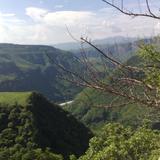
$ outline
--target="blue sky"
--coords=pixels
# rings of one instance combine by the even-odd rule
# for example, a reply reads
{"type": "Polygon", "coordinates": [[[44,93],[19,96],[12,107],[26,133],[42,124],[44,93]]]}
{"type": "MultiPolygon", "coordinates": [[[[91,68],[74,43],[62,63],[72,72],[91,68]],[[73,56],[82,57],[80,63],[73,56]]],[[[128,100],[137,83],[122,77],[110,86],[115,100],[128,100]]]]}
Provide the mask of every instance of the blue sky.
{"type": "Polygon", "coordinates": [[[6,12],[14,12],[24,14],[24,9],[28,7],[29,6],[33,6],[42,8],[46,8],[52,10],[52,11],[55,10],[55,6],[59,6],[62,5],[64,10],[96,10],[101,8],[104,7],[104,2],[100,1],[102,0],[12,0],[14,1],[8,0],[0,0],[0,10],[6,12]],[[92,2],[94,1],[94,3],[92,2]]]}
{"type": "MultiPolygon", "coordinates": [[[[159,33],[160,27],[159,21],[143,18],[133,18],[125,16],[121,14],[100,0],[11,0],[0,0],[0,42],[14,43],[39,44],[51,44],[67,42],[74,41],[68,34],[66,28],[66,24],[71,32],[77,39],[81,36],[86,36],[92,39],[98,39],[110,37],[121,36],[141,37],[154,35],[159,33]]],[[[141,3],[141,10],[147,10],[144,4],[144,0],[125,0],[125,8],[132,10],[140,10],[139,6],[137,2],[141,3]]],[[[157,12],[158,5],[160,9],[160,4],[159,0],[152,0],[153,11],[157,12]],[[159,4],[154,3],[158,2],[159,4]]],[[[119,0],[113,0],[118,4],[119,0]]]]}

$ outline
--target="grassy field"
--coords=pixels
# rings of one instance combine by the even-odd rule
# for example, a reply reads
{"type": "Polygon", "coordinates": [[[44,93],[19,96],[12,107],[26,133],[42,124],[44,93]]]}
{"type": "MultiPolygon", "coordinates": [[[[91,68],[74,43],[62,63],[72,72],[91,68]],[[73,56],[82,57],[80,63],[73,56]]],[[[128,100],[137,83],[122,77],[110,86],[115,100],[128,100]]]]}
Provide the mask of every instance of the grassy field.
{"type": "Polygon", "coordinates": [[[27,105],[27,101],[31,95],[33,93],[31,92],[0,92],[0,103],[3,104],[11,105],[18,104],[23,106],[27,105]]]}

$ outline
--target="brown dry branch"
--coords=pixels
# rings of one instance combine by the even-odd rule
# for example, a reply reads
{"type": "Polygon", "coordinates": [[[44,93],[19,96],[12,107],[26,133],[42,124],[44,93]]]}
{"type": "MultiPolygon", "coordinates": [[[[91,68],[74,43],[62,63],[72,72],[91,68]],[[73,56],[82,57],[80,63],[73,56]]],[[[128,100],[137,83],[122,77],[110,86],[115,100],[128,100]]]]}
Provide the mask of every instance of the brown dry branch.
{"type": "Polygon", "coordinates": [[[148,11],[148,13],[133,13],[135,12],[125,10],[124,7],[122,7],[124,5],[122,0],[120,3],[121,3],[121,7],[120,7],[117,5],[115,5],[113,1],[111,2],[110,2],[107,0],[101,0],[104,2],[108,5],[114,8],[124,14],[129,16],[136,17],[147,17],[156,19],[160,20],[160,16],[155,14],[151,11],[151,6],[150,8],[149,2],[150,1],[146,0],[146,4],[148,11]]]}
{"type": "MultiPolygon", "coordinates": [[[[67,69],[62,65],[54,61],[53,60],[50,56],[48,56],[50,60],[60,68],[66,75],[61,74],[61,78],[77,85],[77,86],[81,86],[91,88],[99,91],[102,93],[109,93],[114,95],[115,96],[120,97],[124,100],[125,100],[123,104],[121,102],[120,106],[130,103],[137,103],[151,107],[160,108],[160,98],[158,94],[157,88],[147,84],[146,82],[141,79],[134,77],[128,75],[134,75],[134,73],[140,73],[145,72],[144,68],[138,67],[129,66],[129,65],[122,63],[118,61],[114,58],[109,56],[100,49],[90,41],[86,38],[81,37],[80,42],[83,45],[84,43],[95,49],[103,58],[103,60],[106,60],[113,64],[117,70],[121,73],[120,77],[117,77],[113,74],[110,78],[109,76],[110,81],[105,81],[101,79],[98,74],[96,67],[92,64],[88,58],[82,45],[82,56],[80,60],[79,60],[84,67],[85,65],[85,70],[84,75],[67,69]],[[141,90],[139,94],[137,90],[137,89],[141,90]]],[[[102,1],[126,15],[128,15],[134,17],[147,17],[160,20],[160,16],[154,14],[151,8],[148,0],[146,0],[147,13],[135,13],[124,9],[124,1],[120,0],[121,6],[115,5],[114,1],[110,2],[106,0],[102,0],[102,1]]],[[[67,26],[67,30],[69,34],[72,38],[78,42],[79,42],[76,38],[71,34],[67,26]]],[[[114,106],[112,101],[109,107],[114,106]]],[[[105,65],[106,70],[107,72],[107,68],[105,65]]],[[[104,66],[105,62],[103,62],[104,66]]],[[[149,66],[147,67],[151,67],[153,66],[149,66]]]]}
{"type": "MultiPolygon", "coordinates": [[[[158,107],[160,103],[160,101],[151,96],[147,95],[150,91],[155,89],[151,86],[146,84],[145,83],[144,81],[131,78],[128,77],[116,78],[113,75],[112,79],[114,80],[115,85],[111,83],[102,82],[102,80],[95,74],[93,74],[93,70],[88,73],[87,72],[87,76],[83,76],[76,72],[66,69],[63,65],[56,62],[48,55],[47,55],[50,60],[52,63],[57,65],[63,72],[67,74],[67,76],[63,76],[65,75],[58,76],[62,79],[75,84],[75,85],[80,86],[91,88],[99,91],[103,93],[109,93],[114,95],[120,97],[124,98],[127,102],[127,104],[130,103],[137,103],[152,107],[158,107]],[[144,88],[142,89],[146,91],[142,94],[146,96],[142,96],[144,97],[138,95],[133,88],[137,85],[144,88]],[[125,88],[126,86],[127,90],[123,88],[125,88]]],[[[134,67],[128,66],[121,63],[106,55],[105,53],[95,46],[90,42],[89,42],[85,39],[81,38],[81,40],[86,40],[83,42],[85,42],[99,51],[100,54],[104,55],[105,58],[110,60],[111,61],[115,64],[128,71],[128,72],[132,72],[137,70],[136,66],[134,70],[134,67]]],[[[88,61],[83,61],[85,62],[81,64],[83,65],[87,65],[87,67],[89,71],[91,66],[92,65],[88,65],[88,61]]],[[[121,103],[120,106],[122,106],[121,103]]],[[[112,105],[111,103],[110,106],[112,105]]]]}
{"type": "MultiPolygon", "coordinates": [[[[143,89],[143,90],[147,91],[142,94],[146,96],[140,96],[132,89],[128,89],[127,91],[123,89],[120,89],[120,86],[122,86],[122,83],[116,83],[115,87],[111,84],[104,83],[100,85],[98,84],[91,83],[91,85],[87,87],[97,89],[105,93],[110,93],[114,95],[123,97],[124,98],[128,101],[128,100],[132,103],[138,103],[146,105],[152,107],[158,107],[160,103],[159,101],[152,96],[147,96],[147,93],[153,91],[154,93],[155,88],[150,85],[147,84],[142,80],[135,79],[127,77],[123,78],[116,79],[119,80],[123,81],[123,85],[129,88],[131,86],[137,85],[144,88],[143,89]]],[[[93,44],[85,39],[83,38],[81,38],[81,39],[92,47],[94,48],[107,59],[108,59],[113,63],[120,67],[121,68],[128,70],[128,72],[134,72],[138,70],[142,70],[141,71],[144,69],[138,69],[140,68],[130,66],[123,64],[108,56],[101,50],[93,44]]]]}

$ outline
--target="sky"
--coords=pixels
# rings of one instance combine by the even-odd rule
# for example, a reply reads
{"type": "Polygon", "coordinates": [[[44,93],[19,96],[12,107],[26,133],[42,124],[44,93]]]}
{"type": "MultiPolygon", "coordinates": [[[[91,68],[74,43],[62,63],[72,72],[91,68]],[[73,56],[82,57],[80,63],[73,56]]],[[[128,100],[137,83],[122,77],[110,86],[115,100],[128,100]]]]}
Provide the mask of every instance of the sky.
{"type": "MultiPolygon", "coordinates": [[[[160,20],[155,20],[148,18],[135,18],[124,15],[117,11],[100,0],[0,0],[0,43],[7,43],[30,44],[54,44],[61,43],[70,42],[74,41],[72,37],[68,34],[67,28],[72,35],[78,40],[81,36],[88,37],[91,39],[101,39],[111,37],[121,36],[132,37],[143,37],[152,36],[156,35],[160,33],[160,20]]],[[[125,3],[124,8],[133,11],[138,12],[142,11],[146,12],[146,8],[144,0],[124,0],[125,3]]],[[[153,12],[159,14],[160,2],[159,0],[150,0],[150,2],[153,12]]],[[[117,5],[120,0],[114,0],[117,5]]]]}

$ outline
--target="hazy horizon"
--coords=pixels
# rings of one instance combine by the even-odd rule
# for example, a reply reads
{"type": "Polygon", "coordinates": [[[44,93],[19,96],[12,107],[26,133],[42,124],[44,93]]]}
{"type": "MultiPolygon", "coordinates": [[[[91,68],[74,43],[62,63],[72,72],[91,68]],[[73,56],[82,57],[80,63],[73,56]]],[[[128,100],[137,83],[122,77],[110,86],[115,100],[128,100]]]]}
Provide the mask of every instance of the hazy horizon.
{"type": "MultiPolygon", "coordinates": [[[[119,36],[130,37],[147,37],[154,36],[159,34],[160,27],[160,23],[156,20],[148,19],[143,17],[139,18],[134,18],[126,16],[105,4],[102,0],[94,0],[88,0],[84,1],[80,0],[39,0],[35,1],[31,0],[20,0],[22,1],[15,0],[13,4],[8,0],[0,0],[0,43],[28,44],[42,44],[47,45],[71,42],[74,42],[70,35],[68,34],[66,26],[67,26],[74,37],[79,38],[82,36],[91,38],[92,39],[103,39],[109,37],[115,37],[119,36]]],[[[138,1],[126,0],[125,8],[129,9],[133,11],[146,10],[146,6],[144,4],[145,0],[141,0],[141,8],[135,10],[138,1]]],[[[153,11],[157,12],[157,8],[155,4],[160,2],[156,1],[152,2],[152,7],[153,11]]]]}

